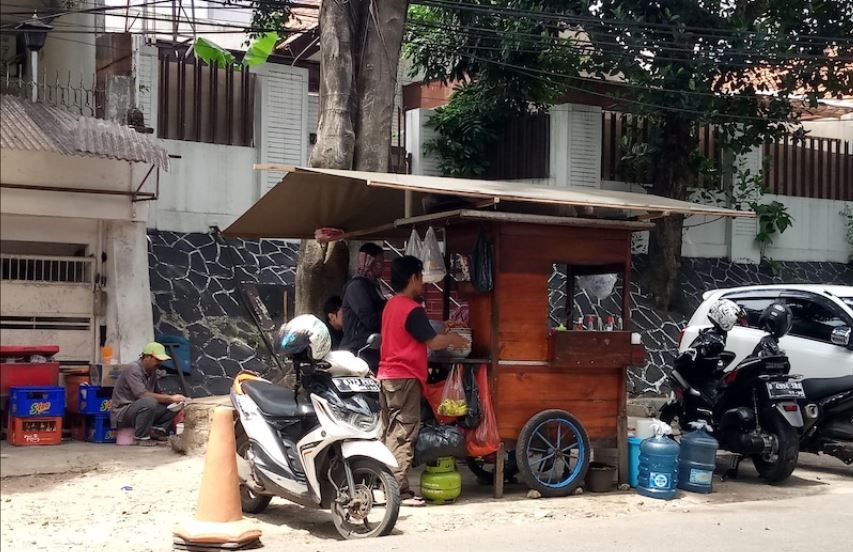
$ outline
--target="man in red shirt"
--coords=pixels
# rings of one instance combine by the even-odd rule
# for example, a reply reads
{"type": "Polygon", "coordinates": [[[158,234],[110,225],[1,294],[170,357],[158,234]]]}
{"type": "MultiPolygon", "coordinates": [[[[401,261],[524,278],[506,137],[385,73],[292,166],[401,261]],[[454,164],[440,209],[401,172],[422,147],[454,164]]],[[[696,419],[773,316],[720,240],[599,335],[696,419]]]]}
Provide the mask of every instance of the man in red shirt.
{"type": "Polygon", "coordinates": [[[404,256],[394,260],[392,264],[391,284],[396,294],[386,305],[382,316],[382,341],[378,377],[381,383],[380,400],[382,420],[385,428],[385,443],[395,456],[399,467],[393,471],[399,485],[404,506],[424,506],[423,499],[416,497],[409,487],[407,476],[412,464],[414,445],[416,441],[420,424],[422,388],[427,378],[427,359],[428,349],[439,350],[451,347],[466,348],[469,342],[459,334],[437,333],[432,327],[424,309],[416,299],[423,293],[423,263],[413,256],[404,256]]]}

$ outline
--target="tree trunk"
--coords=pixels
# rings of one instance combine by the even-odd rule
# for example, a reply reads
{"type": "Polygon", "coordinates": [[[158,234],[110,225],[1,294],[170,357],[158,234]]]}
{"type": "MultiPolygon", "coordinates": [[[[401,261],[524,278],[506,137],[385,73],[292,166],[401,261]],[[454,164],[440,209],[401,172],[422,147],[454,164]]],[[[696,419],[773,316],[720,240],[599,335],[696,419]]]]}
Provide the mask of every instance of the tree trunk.
{"type": "MultiPolygon", "coordinates": [[[[698,145],[698,140],[692,132],[692,122],[675,114],[666,114],[662,121],[653,159],[654,173],[653,194],[680,200],[686,200],[689,192],[688,187],[691,174],[689,160],[692,152],[698,145]]],[[[643,279],[657,307],[663,310],[669,310],[677,298],[680,287],[680,275],[682,251],[684,217],[680,215],[672,215],[657,219],[650,235],[647,269],[643,279]]]]}
{"type": "MultiPolygon", "coordinates": [[[[399,58],[408,4],[408,0],[350,0],[346,2],[322,1],[320,11],[320,112],[317,139],[308,164],[313,167],[387,172],[390,154],[390,140],[399,58]]],[[[343,243],[322,245],[313,240],[302,240],[296,278],[296,313],[321,314],[322,304],[328,297],[339,293],[347,277],[348,259],[347,245],[343,243]]]]}
{"type": "Polygon", "coordinates": [[[398,67],[408,4],[408,0],[369,1],[365,15],[366,37],[358,69],[357,81],[358,87],[358,108],[355,121],[357,136],[355,147],[354,166],[355,170],[388,172],[391,141],[391,126],[394,110],[398,67]]]}
{"type": "Polygon", "coordinates": [[[295,283],[296,296],[295,301],[295,314],[313,314],[322,318],[323,303],[331,296],[340,294],[347,276],[349,260],[349,252],[345,242],[334,242],[327,244],[321,244],[314,240],[303,240],[300,247],[295,283]]]}

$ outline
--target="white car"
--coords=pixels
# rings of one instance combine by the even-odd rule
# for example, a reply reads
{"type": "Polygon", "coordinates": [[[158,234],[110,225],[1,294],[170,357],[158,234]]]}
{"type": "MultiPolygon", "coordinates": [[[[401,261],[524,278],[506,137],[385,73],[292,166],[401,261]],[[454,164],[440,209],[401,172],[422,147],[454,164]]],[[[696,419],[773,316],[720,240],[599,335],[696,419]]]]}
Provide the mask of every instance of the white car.
{"type": "Polygon", "coordinates": [[[763,310],[773,302],[782,302],[790,308],[793,314],[793,325],[790,333],[780,340],[781,346],[788,356],[791,366],[791,374],[801,375],[805,378],[828,378],[853,375],[853,338],[850,333],[853,326],[853,286],[821,285],[792,285],[763,285],[708,291],[703,296],[704,300],[692,317],[680,340],[680,351],[686,349],[697,336],[700,329],[711,326],[707,316],[710,305],[718,299],[730,299],[742,307],[747,314],[746,319],[728,333],[726,349],[735,353],[737,357],[727,370],[731,370],[751,353],[765,333],[757,328],[758,320],[763,310]]]}

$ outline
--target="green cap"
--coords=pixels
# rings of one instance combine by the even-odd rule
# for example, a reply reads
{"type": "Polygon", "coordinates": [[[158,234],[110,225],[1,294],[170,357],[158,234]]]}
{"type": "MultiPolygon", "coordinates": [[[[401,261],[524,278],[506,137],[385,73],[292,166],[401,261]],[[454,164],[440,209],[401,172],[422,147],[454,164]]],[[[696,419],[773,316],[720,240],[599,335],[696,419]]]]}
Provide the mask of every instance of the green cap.
{"type": "Polygon", "coordinates": [[[158,360],[163,361],[171,360],[171,357],[167,355],[165,349],[163,345],[157,342],[150,342],[144,347],[143,351],[143,355],[148,355],[152,356],[158,360]]]}

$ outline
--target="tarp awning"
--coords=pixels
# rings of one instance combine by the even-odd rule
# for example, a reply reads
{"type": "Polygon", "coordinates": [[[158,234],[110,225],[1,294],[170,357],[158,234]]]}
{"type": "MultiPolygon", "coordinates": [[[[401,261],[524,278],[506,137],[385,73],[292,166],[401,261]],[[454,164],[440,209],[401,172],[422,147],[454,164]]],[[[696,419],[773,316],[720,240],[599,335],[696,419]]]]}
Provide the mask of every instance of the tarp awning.
{"type": "Polygon", "coordinates": [[[279,165],[258,165],[255,169],[285,172],[284,178],[226,230],[226,234],[246,237],[289,238],[312,238],[316,229],[323,227],[339,228],[347,232],[363,232],[369,229],[391,226],[406,216],[405,192],[413,192],[410,215],[424,214],[419,200],[423,194],[461,197],[528,205],[567,207],[602,213],[622,213],[621,217],[603,217],[625,219],[625,213],[644,219],[674,214],[740,217],[751,217],[751,213],[675,200],[653,195],[579,187],[554,187],[534,185],[516,181],[496,181],[324,169],[290,167],[279,165]]]}

